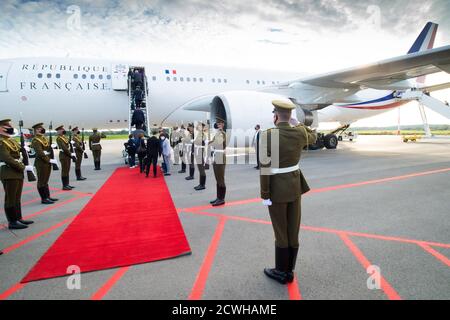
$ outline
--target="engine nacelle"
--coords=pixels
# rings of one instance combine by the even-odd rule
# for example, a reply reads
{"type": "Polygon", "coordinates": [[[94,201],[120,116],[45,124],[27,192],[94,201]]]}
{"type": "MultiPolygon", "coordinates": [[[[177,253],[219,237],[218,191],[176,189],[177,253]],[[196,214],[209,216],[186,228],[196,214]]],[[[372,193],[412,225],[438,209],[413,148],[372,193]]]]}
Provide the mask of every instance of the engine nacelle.
{"type": "MultiPolygon", "coordinates": [[[[255,125],[259,124],[263,130],[274,127],[272,112],[274,108],[272,101],[277,99],[286,100],[286,97],[274,94],[250,91],[231,91],[220,94],[213,98],[210,115],[211,119],[211,123],[214,123],[217,115],[227,121],[226,122],[227,138],[229,139],[228,144],[231,147],[243,147],[251,145],[253,136],[255,132],[255,125]]],[[[293,117],[296,118],[298,116],[293,111],[293,117]]]]}

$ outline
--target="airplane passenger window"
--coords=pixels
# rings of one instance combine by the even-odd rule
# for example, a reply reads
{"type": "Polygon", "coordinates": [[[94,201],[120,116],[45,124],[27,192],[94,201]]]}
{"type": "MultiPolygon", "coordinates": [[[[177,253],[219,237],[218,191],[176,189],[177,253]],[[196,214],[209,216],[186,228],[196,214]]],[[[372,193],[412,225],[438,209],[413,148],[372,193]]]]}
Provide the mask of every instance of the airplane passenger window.
{"type": "Polygon", "coordinates": [[[38,76],[38,78],[42,78],[43,77],[42,73],[39,73],[38,76]]]}
{"type": "Polygon", "coordinates": [[[52,74],[48,73],[47,76],[47,78],[51,78],[52,76],[52,74]]]}
{"type": "Polygon", "coordinates": [[[265,85],[265,81],[262,81],[262,84],[265,85]]]}
{"type": "Polygon", "coordinates": [[[184,78],[182,77],[180,77],[180,81],[183,82],[184,80],[184,78]]]}
{"type": "Polygon", "coordinates": [[[99,75],[99,79],[102,80],[103,79],[103,75],[99,75]]]}
{"type": "Polygon", "coordinates": [[[56,73],[56,78],[59,79],[60,79],[61,75],[58,73],[57,75],[56,73]]]}
{"type": "Polygon", "coordinates": [[[224,79],[224,83],[227,83],[227,79],[224,79]]]}
{"type": "Polygon", "coordinates": [[[186,78],[187,82],[190,82],[190,77],[188,77],[186,78]]]}
{"type": "Polygon", "coordinates": [[[169,81],[170,81],[170,77],[166,77],[166,80],[169,81]]]}
{"type": "Polygon", "coordinates": [[[153,76],[152,79],[154,81],[156,81],[156,76],[153,76]]]}
{"type": "Polygon", "coordinates": [[[110,80],[111,79],[111,75],[107,75],[107,79],[110,80]]]}
{"type": "Polygon", "coordinates": [[[82,79],[86,79],[87,77],[84,73],[82,76],[82,79]]]}
{"type": "Polygon", "coordinates": [[[176,81],[177,81],[177,77],[173,77],[173,80],[176,81]]]}
{"type": "Polygon", "coordinates": [[[212,82],[215,83],[215,79],[213,77],[212,82]]]}
{"type": "Polygon", "coordinates": [[[78,79],[78,74],[74,74],[73,77],[74,79],[78,79]]]}
{"type": "Polygon", "coordinates": [[[95,75],[93,74],[89,77],[91,77],[91,79],[95,79],[95,75]]]}
{"type": "Polygon", "coordinates": [[[218,83],[221,83],[221,79],[218,79],[218,83]]]}
{"type": "Polygon", "coordinates": [[[198,80],[195,78],[193,78],[193,82],[196,82],[198,80]]]}
{"type": "Polygon", "coordinates": [[[202,82],[203,82],[203,78],[199,78],[199,81],[202,82]]]}
{"type": "Polygon", "coordinates": [[[260,83],[259,79],[257,82],[258,86],[260,83]]]}
{"type": "Polygon", "coordinates": [[[250,81],[248,80],[245,82],[248,84],[250,84],[250,81]]]}

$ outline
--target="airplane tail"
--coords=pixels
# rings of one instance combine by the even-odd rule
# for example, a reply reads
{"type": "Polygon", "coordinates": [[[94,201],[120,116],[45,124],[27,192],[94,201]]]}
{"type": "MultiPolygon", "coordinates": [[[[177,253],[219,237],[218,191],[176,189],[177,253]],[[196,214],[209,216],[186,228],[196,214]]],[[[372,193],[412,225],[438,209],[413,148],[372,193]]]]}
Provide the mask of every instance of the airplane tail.
{"type": "MultiPolygon", "coordinates": [[[[428,22],[423,29],[408,52],[408,54],[425,51],[433,48],[436,35],[438,28],[438,24],[432,23],[433,22],[428,22]]],[[[416,79],[417,84],[424,84],[425,82],[426,76],[423,76],[416,79]]]]}

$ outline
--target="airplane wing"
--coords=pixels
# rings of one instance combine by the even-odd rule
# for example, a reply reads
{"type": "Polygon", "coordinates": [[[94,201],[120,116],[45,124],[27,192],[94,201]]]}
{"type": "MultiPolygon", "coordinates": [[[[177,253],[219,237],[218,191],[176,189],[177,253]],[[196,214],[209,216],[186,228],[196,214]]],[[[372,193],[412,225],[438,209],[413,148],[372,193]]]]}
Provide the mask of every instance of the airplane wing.
{"type": "Polygon", "coordinates": [[[382,85],[391,85],[401,81],[443,71],[450,74],[450,45],[442,47],[405,55],[362,66],[331,73],[301,79],[288,83],[287,86],[297,82],[318,87],[355,90],[356,89],[374,88],[378,89],[382,85]]]}

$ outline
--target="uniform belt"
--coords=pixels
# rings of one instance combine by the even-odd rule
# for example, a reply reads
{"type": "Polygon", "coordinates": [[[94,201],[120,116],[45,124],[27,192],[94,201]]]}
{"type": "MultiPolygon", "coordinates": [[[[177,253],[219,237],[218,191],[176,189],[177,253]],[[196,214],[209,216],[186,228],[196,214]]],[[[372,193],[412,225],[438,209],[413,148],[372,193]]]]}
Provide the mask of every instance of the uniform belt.
{"type": "Polygon", "coordinates": [[[214,150],[214,153],[223,153],[226,151],[224,150],[214,150]]]}
{"type": "Polygon", "coordinates": [[[299,164],[297,164],[297,165],[289,167],[283,168],[270,168],[271,174],[280,174],[292,172],[296,171],[300,169],[299,164]]]}
{"type": "Polygon", "coordinates": [[[49,155],[52,153],[45,151],[44,150],[44,154],[48,156],[49,155]]]}
{"type": "Polygon", "coordinates": [[[100,145],[100,143],[92,143],[92,145],[100,145]]]}

